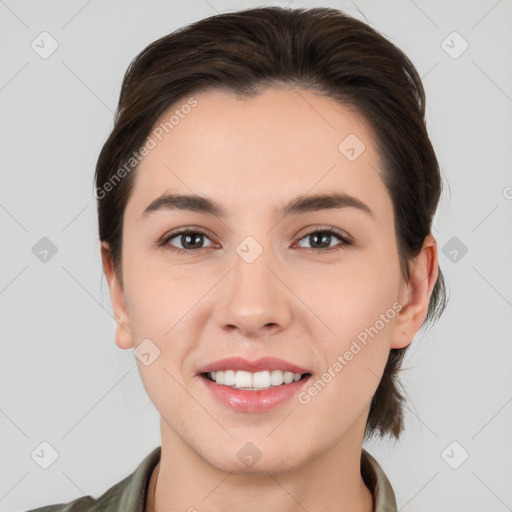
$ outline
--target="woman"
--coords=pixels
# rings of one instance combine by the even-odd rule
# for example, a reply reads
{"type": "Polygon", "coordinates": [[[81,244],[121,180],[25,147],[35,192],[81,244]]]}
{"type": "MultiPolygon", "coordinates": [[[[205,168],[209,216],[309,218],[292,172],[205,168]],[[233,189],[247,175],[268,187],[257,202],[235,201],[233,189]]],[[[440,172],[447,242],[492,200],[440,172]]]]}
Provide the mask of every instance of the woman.
{"type": "Polygon", "coordinates": [[[124,78],[114,127],[99,156],[95,175],[102,260],[117,323],[116,342],[121,349],[134,349],[144,386],[161,416],[161,445],[148,455],[135,472],[96,499],[89,496],[37,511],[219,511],[224,510],[389,512],[397,509],[392,485],[375,459],[363,447],[363,439],[378,435],[399,438],[403,428],[402,403],[397,377],[404,354],[419,329],[438,318],[447,303],[431,225],[442,189],[439,168],[424,122],[425,98],[421,81],[411,61],[395,46],[369,26],[334,9],[285,9],[270,7],[218,15],[194,23],[150,44],[131,64],[124,78]]]}

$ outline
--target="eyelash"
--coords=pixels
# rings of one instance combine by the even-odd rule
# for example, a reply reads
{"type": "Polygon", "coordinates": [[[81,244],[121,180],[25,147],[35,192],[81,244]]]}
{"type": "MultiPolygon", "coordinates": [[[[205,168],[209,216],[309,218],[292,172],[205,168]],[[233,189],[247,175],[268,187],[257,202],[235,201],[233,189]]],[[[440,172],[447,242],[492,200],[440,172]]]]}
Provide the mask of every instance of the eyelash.
{"type": "MultiPolygon", "coordinates": [[[[320,233],[325,234],[332,235],[341,240],[342,244],[336,246],[324,248],[305,248],[315,253],[336,251],[343,250],[344,246],[350,246],[353,242],[341,232],[332,228],[326,228],[324,229],[317,229],[303,235],[298,241],[300,241],[309,236],[320,233]]],[[[209,238],[207,234],[201,230],[183,229],[171,233],[163,238],[158,244],[158,246],[168,246],[173,251],[181,255],[189,255],[195,253],[204,248],[194,249],[180,249],[169,244],[170,240],[180,235],[195,234],[203,235],[209,238]]]]}

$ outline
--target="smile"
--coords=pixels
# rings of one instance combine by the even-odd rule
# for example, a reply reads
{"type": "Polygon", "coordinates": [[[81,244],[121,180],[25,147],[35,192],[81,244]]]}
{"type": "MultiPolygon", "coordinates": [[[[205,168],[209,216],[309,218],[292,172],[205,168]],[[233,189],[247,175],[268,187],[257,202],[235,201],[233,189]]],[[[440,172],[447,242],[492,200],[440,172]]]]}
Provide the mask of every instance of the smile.
{"type": "Polygon", "coordinates": [[[208,372],[204,375],[212,381],[220,385],[226,386],[238,389],[256,391],[289,384],[300,380],[309,374],[304,374],[278,370],[266,370],[253,373],[248,371],[224,370],[226,371],[208,372]]]}

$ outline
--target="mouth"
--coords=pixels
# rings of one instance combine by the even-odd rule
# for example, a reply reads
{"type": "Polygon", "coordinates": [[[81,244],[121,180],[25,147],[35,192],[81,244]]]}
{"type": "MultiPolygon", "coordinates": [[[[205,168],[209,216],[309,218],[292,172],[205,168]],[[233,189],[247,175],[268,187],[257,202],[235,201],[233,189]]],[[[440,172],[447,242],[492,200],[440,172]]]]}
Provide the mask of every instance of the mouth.
{"type": "Polygon", "coordinates": [[[283,372],[278,370],[268,371],[264,370],[253,374],[246,371],[218,370],[209,372],[202,372],[199,377],[206,389],[217,402],[229,410],[239,413],[261,413],[270,412],[280,407],[285,407],[306,385],[311,376],[311,372],[299,373],[283,372]]]}
{"type": "Polygon", "coordinates": [[[199,369],[198,374],[203,378],[222,386],[243,390],[267,390],[276,387],[287,386],[310,377],[312,373],[309,369],[275,357],[264,357],[253,361],[237,356],[233,356],[214,362],[199,369]]]}
{"type": "Polygon", "coordinates": [[[246,371],[229,369],[231,370],[220,371],[204,372],[200,374],[201,377],[217,384],[235,389],[250,391],[260,391],[278,387],[287,386],[293,383],[308,379],[312,374],[309,372],[302,373],[284,372],[280,370],[275,370],[271,371],[265,370],[253,373],[246,371]]]}

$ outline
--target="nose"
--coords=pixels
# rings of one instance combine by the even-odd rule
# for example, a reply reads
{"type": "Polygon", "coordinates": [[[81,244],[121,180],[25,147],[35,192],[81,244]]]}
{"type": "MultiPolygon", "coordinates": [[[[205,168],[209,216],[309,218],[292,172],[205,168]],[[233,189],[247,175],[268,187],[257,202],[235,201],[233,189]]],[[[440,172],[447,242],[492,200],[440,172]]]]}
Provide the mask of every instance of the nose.
{"type": "Polygon", "coordinates": [[[287,327],[290,322],[292,314],[290,302],[292,295],[285,284],[286,280],[279,266],[270,254],[270,250],[264,250],[262,254],[254,261],[250,263],[238,254],[234,256],[233,268],[223,280],[218,288],[218,299],[215,309],[215,320],[218,326],[225,330],[233,331],[238,330],[241,335],[248,338],[263,338],[276,334],[287,327]]]}

